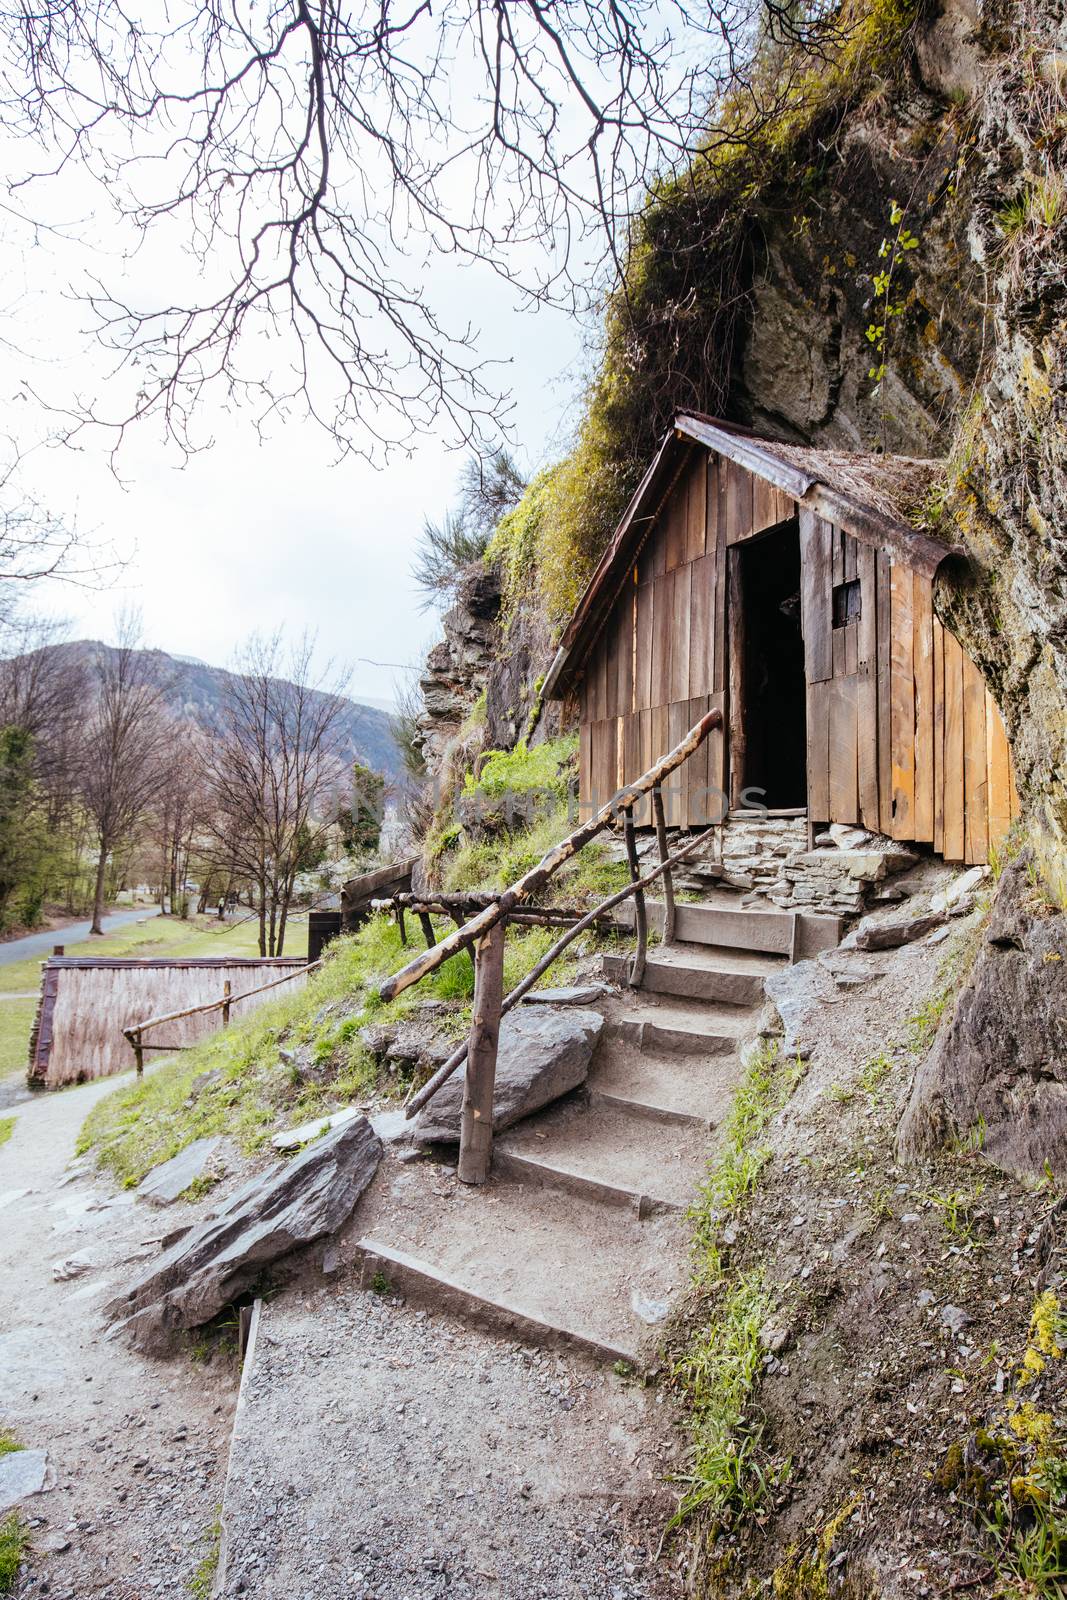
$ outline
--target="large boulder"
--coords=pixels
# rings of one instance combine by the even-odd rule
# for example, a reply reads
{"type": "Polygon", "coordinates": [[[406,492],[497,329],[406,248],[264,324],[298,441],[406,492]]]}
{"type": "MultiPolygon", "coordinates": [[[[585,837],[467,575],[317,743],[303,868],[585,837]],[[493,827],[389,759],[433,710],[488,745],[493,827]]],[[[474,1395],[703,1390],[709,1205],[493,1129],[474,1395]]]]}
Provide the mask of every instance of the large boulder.
{"type": "MultiPolygon", "coordinates": [[[[561,1011],[539,1006],[530,1009],[516,1008],[501,1023],[495,1083],[493,1126],[497,1133],[584,1083],[590,1061],[604,1024],[599,1012],[569,1007],[561,1011]]],[[[459,1071],[442,1086],[415,1120],[414,1141],[419,1147],[458,1142],[465,1075],[459,1071]]]]}
{"type": "Polygon", "coordinates": [[[252,1286],[266,1268],[297,1249],[336,1232],[348,1219],[375,1172],[383,1149],[367,1118],[360,1116],[306,1147],[295,1159],[256,1176],[230,1196],[206,1222],[183,1233],[125,1293],[108,1304],[107,1313],[143,1347],[164,1343],[174,1331],[203,1325],[252,1286]]]}
{"type": "Polygon", "coordinates": [[[1058,1185],[1067,1177],[1067,916],[1044,901],[1028,882],[1024,859],[1004,872],[986,938],[969,983],[959,995],[955,1012],[917,1072],[898,1138],[901,1155],[911,1157],[936,1151],[952,1138],[980,1134],[982,1154],[996,1165],[1024,1179],[1041,1179],[1048,1161],[1058,1185]]]}

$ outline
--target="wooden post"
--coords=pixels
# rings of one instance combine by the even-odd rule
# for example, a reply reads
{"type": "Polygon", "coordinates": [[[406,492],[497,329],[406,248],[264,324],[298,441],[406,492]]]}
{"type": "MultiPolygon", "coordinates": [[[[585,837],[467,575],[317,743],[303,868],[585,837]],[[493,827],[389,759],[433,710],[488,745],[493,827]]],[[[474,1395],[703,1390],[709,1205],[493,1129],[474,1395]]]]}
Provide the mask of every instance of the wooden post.
{"type": "Polygon", "coordinates": [[[458,1179],[466,1184],[483,1184],[488,1177],[492,1151],[494,1089],[503,989],[503,971],[506,924],[502,921],[493,925],[478,943],[473,1017],[469,1043],[462,1111],[458,1179]]]}
{"type": "Polygon", "coordinates": [[[225,980],[223,987],[223,1001],[222,1008],[223,1026],[228,1026],[230,1021],[231,995],[231,984],[230,980],[225,980]]]}
{"type": "Polygon", "coordinates": [[[729,807],[736,809],[741,805],[741,794],[745,784],[746,740],[746,642],[742,546],[734,546],[727,551],[728,575],[727,598],[728,669],[729,733],[729,807]]]}
{"type": "Polygon", "coordinates": [[[407,940],[405,915],[403,906],[398,904],[396,907],[396,923],[399,933],[401,946],[407,946],[407,940]]]}
{"type": "Polygon", "coordinates": [[[669,853],[661,788],[657,785],[652,792],[652,803],[660,865],[665,865],[662,876],[664,892],[664,914],[662,934],[662,943],[669,946],[674,940],[676,918],[672,868],[666,864],[669,860],[669,853]]]}
{"type": "MultiPolygon", "coordinates": [[[[647,938],[647,914],[643,887],[638,887],[634,894],[637,943],[629,974],[629,987],[639,987],[643,979],[646,962],[647,938]]],[[[627,859],[632,882],[640,886],[641,878],[633,822],[633,805],[624,808],[624,834],[627,859]]]]}
{"type": "Polygon", "coordinates": [[[144,1062],[144,1055],[142,1037],[142,1031],[138,1029],[134,1038],[134,1046],[136,1069],[136,1075],[139,1077],[143,1076],[144,1062]]]}
{"type": "Polygon", "coordinates": [[[425,911],[420,911],[418,914],[427,948],[432,949],[436,943],[436,939],[430,914],[425,911]]]}

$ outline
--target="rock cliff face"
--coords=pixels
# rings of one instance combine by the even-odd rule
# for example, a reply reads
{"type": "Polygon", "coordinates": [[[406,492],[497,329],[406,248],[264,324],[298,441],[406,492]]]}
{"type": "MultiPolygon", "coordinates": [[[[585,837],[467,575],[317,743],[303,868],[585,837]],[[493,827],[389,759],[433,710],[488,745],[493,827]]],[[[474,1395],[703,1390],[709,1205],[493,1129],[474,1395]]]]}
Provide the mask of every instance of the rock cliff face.
{"type": "Polygon", "coordinates": [[[559,731],[558,707],[547,708],[531,731],[531,714],[537,702],[538,680],[549,658],[552,646],[547,623],[540,609],[532,606],[504,619],[499,575],[491,566],[470,568],[458,587],[454,602],[442,619],[443,638],[429,651],[420,683],[423,707],[419,720],[423,750],[431,780],[441,788],[449,786],[453,767],[457,775],[484,749],[510,749],[528,731],[535,741],[559,731]]]}
{"type": "Polygon", "coordinates": [[[423,709],[419,719],[423,751],[430,774],[435,778],[441,774],[449,747],[471,715],[492,670],[499,641],[500,588],[494,571],[475,567],[462,579],[453,604],[442,619],[443,638],[430,649],[420,681],[423,709]]]}
{"type": "Polygon", "coordinates": [[[900,1151],[907,1159],[937,1151],[953,1140],[972,1138],[987,1160],[1025,1180],[1051,1170],[1058,1188],[1067,1180],[1067,916],[1052,909],[1034,889],[1024,860],[1007,868],[971,982],[961,995],[953,1017],[918,1070],[899,1136],[900,1151]]]}
{"type": "Polygon", "coordinates": [[[859,107],[845,118],[821,159],[815,150],[806,191],[789,197],[768,187],[751,215],[753,264],[745,323],[729,391],[730,411],[750,424],[811,443],[949,458],[942,504],[928,508],[946,537],[966,544],[976,569],[973,582],[945,581],[939,586],[938,609],[978,660],[1003,709],[1025,806],[1043,837],[1043,866],[1062,892],[1067,881],[1067,455],[1067,190],[1063,147],[1067,133],[1067,36],[1061,10],[1048,0],[977,7],[968,0],[947,0],[915,26],[908,82],[902,90],[859,107]],[[899,206],[914,247],[893,250],[892,202],[899,206]],[[878,355],[867,330],[885,327],[884,351],[878,355]],[[883,293],[873,279],[889,265],[893,281],[883,293]]]}

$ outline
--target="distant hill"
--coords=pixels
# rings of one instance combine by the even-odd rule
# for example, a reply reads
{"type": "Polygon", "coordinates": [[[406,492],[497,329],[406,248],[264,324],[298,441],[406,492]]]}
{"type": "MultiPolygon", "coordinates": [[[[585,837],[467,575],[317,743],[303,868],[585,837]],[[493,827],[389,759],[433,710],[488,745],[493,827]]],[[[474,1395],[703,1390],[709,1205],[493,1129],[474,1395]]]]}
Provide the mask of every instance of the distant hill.
{"type": "MultiPolygon", "coordinates": [[[[219,726],[223,697],[223,687],[228,675],[225,669],[210,666],[194,657],[172,655],[162,651],[144,651],[157,662],[160,680],[168,686],[168,698],[176,715],[197,722],[208,729],[219,726]]],[[[348,699],[344,722],[345,740],[342,753],[346,760],[358,760],[398,782],[403,775],[402,759],[393,737],[390,716],[379,707],[348,699]]],[[[80,640],[48,647],[49,652],[69,659],[72,667],[89,668],[112,648],[98,641],[80,640]]]]}

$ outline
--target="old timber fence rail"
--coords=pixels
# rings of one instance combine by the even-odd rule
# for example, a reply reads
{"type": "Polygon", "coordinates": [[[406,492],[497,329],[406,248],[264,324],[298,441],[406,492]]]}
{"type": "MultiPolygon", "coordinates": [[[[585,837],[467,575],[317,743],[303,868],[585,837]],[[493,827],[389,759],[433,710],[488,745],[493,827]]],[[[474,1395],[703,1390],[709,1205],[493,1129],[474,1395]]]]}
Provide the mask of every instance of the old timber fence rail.
{"type": "MultiPolygon", "coordinates": [[[[143,1075],[145,1050],[168,1052],[190,1049],[196,1042],[179,1042],[145,1043],[145,1033],[167,1023],[177,1023],[190,1018],[220,1011],[222,1015],[222,1027],[228,1026],[232,1007],[243,1001],[256,997],[319,968],[323,958],[308,962],[300,958],[291,958],[292,970],[234,996],[230,979],[225,980],[222,993],[219,997],[197,1005],[155,1016],[123,1028],[123,1034],[134,1051],[137,1076],[143,1075]]],[[[283,964],[287,958],[274,958],[274,964],[283,964]]]]}
{"type": "Polygon", "coordinates": [[[469,1036],[407,1103],[406,1116],[413,1117],[460,1066],[467,1062],[462,1110],[458,1178],[469,1185],[486,1182],[492,1155],[494,1089],[500,1022],[575,938],[631,895],[635,906],[636,948],[629,970],[629,985],[637,988],[643,979],[647,944],[647,910],[644,891],[658,876],[664,879],[663,943],[673,941],[675,916],[672,870],[714,834],[714,826],[689,839],[683,847],[669,854],[661,784],[693,754],[712,731],[722,727],[722,713],[714,708],[693,726],[677,746],[582,824],[509,888],[488,897],[486,904],[439,943],[434,943],[430,911],[452,908],[446,900],[405,895],[378,904],[382,909],[393,904],[401,924],[405,905],[420,917],[428,948],[380,985],[381,998],[388,1001],[441,966],[460,950],[474,951],[476,974],[472,1024],[469,1036]],[[607,828],[616,826],[621,816],[631,883],[583,915],[575,914],[563,933],[516,987],[503,996],[504,948],[507,922],[563,920],[567,913],[535,911],[529,904],[562,866],[607,828]],[[635,805],[650,793],[659,857],[657,865],[642,876],[639,866],[634,823],[635,805]]]}

